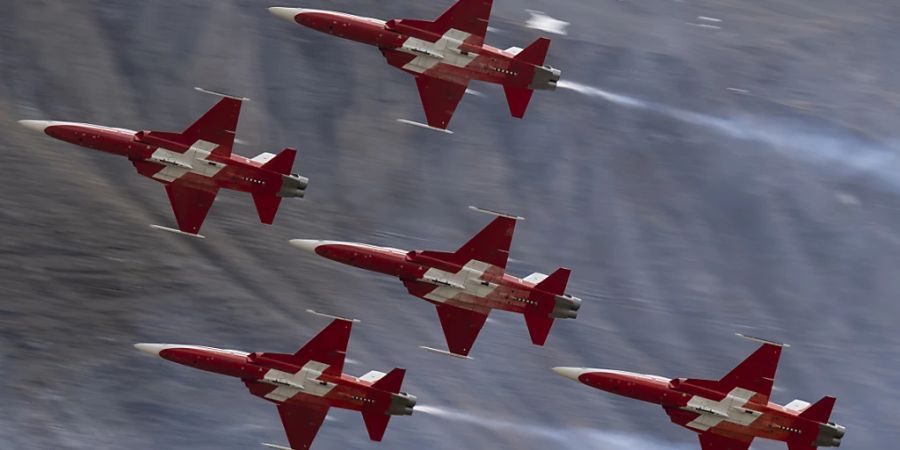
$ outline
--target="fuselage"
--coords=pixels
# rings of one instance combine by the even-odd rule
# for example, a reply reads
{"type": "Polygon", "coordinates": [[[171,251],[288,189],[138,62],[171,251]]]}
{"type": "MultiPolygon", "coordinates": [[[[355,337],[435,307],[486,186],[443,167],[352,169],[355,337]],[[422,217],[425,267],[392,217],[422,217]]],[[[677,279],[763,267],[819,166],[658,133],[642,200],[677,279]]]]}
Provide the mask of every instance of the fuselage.
{"type": "Polygon", "coordinates": [[[165,359],[193,368],[238,378],[244,382],[253,394],[277,404],[286,403],[311,403],[358,411],[375,408],[389,411],[393,394],[372,388],[372,383],[346,374],[335,376],[323,373],[327,365],[311,361],[300,367],[263,354],[198,346],[161,344],[137,344],[138,349],[148,353],[154,353],[165,359]]]}
{"type": "MultiPolygon", "coordinates": [[[[486,308],[521,313],[532,311],[549,314],[554,308],[555,302],[539,302],[533,294],[536,284],[507,274],[503,269],[473,259],[461,265],[431,256],[429,252],[407,251],[394,248],[338,241],[292,240],[293,245],[334,261],[399,278],[412,294],[436,304],[444,303],[467,309],[482,310],[486,308]]],[[[569,301],[571,313],[568,317],[575,318],[581,300],[570,296],[560,296],[556,303],[569,301]]],[[[558,297],[554,294],[546,293],[547,299],[558,297]]]]}
{"type": "Polygon", "coordinates": [[[667,411],[674,421],[698,433],[709,432],[726,437],[743,440],[748,437],[758,437],[786,442],[806,431],[818,432],[823,427],[831,427],[836,440],[835,445],[839,445],[844,428],[833,424],[821,424],[799,417],[802,410],[793,410],[768,401],[760,402],[754,393],[738,388],[725,394],[694,385],[685,380],[613,370],[559,367],[554,369],[557,373],[597,389],[639,400],[660,405],[667,411]]]}
{"type": "Polygon", "coordinates": [[[461,84],[470,80],[476,80],[505,85],[533,89],[554,90],[560,74],[558,70],[514,60],[515,54],[483,44],[481,38],[454,29],[438,34],[410,23],[415,21],[394,20],[386,21],[333,11],[299,8],[269,8],[273,13],[294,22],[324,33],[374,46],[380,49],[390,64],[412,74],[425,74],[432,77],[461,84]]]}
{"type": "Polygon", "coordinates": [[[56,139],[95,150],[126,157],[133,163],[139,173],[164,184],[176,181],[185,186],[201,189],[215,189],[222,188],[251,193],[271,193],[283,197],[302,197],[308,180],[298,175],[287,176],[261,168],[262,163],[234,154],[222,154],[215,151],[215,146],[201,141],[189,146],[157,137],[153,133],[72,122],[37,121],[21,121],[24,125],[43,132],[56,139]]]}

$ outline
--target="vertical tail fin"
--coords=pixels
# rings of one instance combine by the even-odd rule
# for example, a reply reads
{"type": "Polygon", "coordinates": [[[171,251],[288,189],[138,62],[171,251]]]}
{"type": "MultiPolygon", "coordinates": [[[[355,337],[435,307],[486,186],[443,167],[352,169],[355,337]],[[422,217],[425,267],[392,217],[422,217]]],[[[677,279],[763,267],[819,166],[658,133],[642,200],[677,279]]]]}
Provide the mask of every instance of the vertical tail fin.
{"type": "Polygon", "coordinates": [[[551,40],[541,37],[536,40],[531,44],[515,55],[515,59],[519,61],[538,66],[543,66],[548,52],[551,40]]]}
{"type": "Polygon", "coordinates": [[[392,393],[396,393],[400,392],[405,374],[405,369],[395,368],[372,384],[372,388],[392,393]]]}
{"type": "MultiPolygon", "coordinates": [[[[528,87],[519,87],[504,85],[504,91],[506,95],[511,115],[517,118],[523,118],[533,94],[532,85],[528,87]]],[[[514,59],[519,62],[528,64],[534,66],[543,66],[547,54],[549,49],[550,41],[549,39],[541,37],[515,55],[514,59]]]]}
{"type": "Polygon", "coordinates": [[[814,450],[819,447],[839,447],[845,434],[845,427],[830,422],[830,417],[836,401],[834,397],[826,396],[800,413],[798,417],[805,420],[801,421],[793,426],[800,428],[801,433],[793,435],[787,442],[789,450],[814,450]]]}
{"type": "MultiPolygon", "coordinates": [[[[362,414],[367,431],[371,440],[378,441],[382,440],[390,420],[390,407],[387,410],[363,409],[362,414]]],[[[393,394],[399,394],[405,374],[405,369],[396,368],[372,384],[372,388],[378,390],[387,392],[393,394]]]]}
{"type": "Polygon", "coordinates": [[[813,421],[822,423],[826,423],[829,421],[836,399],[830,396],[826,396],[802,412],[799,417],[813,421]]]}
{"type": "MultiPolygon", "coordinates": [[[[252,197],[261,222],[265,224],[272,224],[281,202],[282,198],[270,190],[268,191],[253,192],[252,197]]],[[[296,155],[296,150],[291,148],[286,148],[263,164],[260,169],[271,171],[281,175],[287,175],[291,173],[296,155]]],[[[281,178],[279,177],[277,181],[273,180],[280,188],[281,178]]]]}
{"type": "Polygon", "coordinates": [[[559,268],[554,272],[535,286],[536,289],[555,295],[563,295],[566,289],[571,270],[566,268],[559,268]]]}
{"type": "Polygon", "coordinates": [[[284,175],[290,174],[292,171],[297,151],[292,148],[286,148],[264,163],[261,167],[262,169],[272,171],[284,175]]]}
{"type": "Polygon", "coordinates": [[[566,268],[560,268],[541,281],[533,288],[530,298],[538,303],[537,310],[525,312],[525,319],[533,344],[541,346],[545,344],[554,321],[554,311],[557,302],[556,297],[565,293],[566,288],[571,271],[566,268]]]}

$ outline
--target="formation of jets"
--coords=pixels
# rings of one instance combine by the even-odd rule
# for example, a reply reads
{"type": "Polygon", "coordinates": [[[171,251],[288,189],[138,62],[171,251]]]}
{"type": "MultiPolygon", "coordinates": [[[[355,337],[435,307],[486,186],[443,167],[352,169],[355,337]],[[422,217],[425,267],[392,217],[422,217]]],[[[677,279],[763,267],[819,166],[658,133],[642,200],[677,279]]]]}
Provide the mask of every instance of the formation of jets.
{"type": "MultiPolygon", "coordinates": [[[[448,350],[426,349],[466,359],[491,311],[496,309],[522,314],[533,345],[544,346],[555,319],[575,319],[583,301],[566,293],[571,270],[562,267],[548,275],[537,272],[520,279],[505,272],[518,216],[474,208],[497,217],[456,251],[412,251],[344,241],[300,239],[290,241],[295,247],[330,260],[398,278],[410,294],[435,305],[448,350]]],[[[385,21],[318,9],[270,7],[274,15],[328,34],[376,46],[390,64],[414,75],[428,123],[405,122],[445,131],[471,79],[503,85],[511,115],[523,117],[534,90],[554,90],[561,72],[544,64],[551,41],[541,37],[527,47],[502,50],[484,44],[492,4],[491,0],[459,0],[434,21],[399,19],[385,21]]],[[[139,173],[165,185],[178,228],[154,227],[196,237],[220,188],[251,193],[260,221],[271,225],[283,198],[303,197],[310,180],[292,172],[296,151],[288,148],[276,154],[262,153],[249,159],[232,153],[241,105],[246,99],[200,89],[223,98],[183,132],[139,131],[81,123],[23,119],[22,125],[68,143],[127,157],[139,173]]],[[[286,431],[289,447],[264,444],[282,450],[308,450],[331,407],[360,411],[370,439],[381,441],[391,416],[412,414],[418,398],[400,391],[405,371],[398,368],[386,373],[373,371],[357,378],[342,372],[353,320],[330,316],[334,321],[296,353],[252,353],[192,345],[136,344],[138,350],[190,367],[239,378],[252,394],[275,404],[286,431]]],[[[829,421],[836,399],[828,396],[814,404],[796,400],[782,407],[769,401],[782,346],[765,340],[760,348],[721,380],[673,379],[616,370],[556,367],[554,372],[600,390],[661,405],[673,422],[698,433],[702,450],[747,450],[756,437],[787,442],[789,450],[803,450],[840,445],[846,429],[829,421]]],[[[562,34],[567,23],[553,19],[553,29],[562,34]]]]}

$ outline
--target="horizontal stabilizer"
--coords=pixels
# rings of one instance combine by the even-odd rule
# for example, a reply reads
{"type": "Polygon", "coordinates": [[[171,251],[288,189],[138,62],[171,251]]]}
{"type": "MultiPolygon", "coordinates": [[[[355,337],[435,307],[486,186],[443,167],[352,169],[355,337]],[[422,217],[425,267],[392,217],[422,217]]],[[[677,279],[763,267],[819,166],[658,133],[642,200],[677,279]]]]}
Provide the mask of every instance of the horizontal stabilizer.
{"type": "Polygon", "coordinates": [[[266,152],[264,152],[252,158],[251,159],[252,162],[255,162],[260,164],[261,165],[267,162],[276,156],[277,155],[272,153],[266,152]]]}
{"type": "Polygon", "coordinates": [[[373,370],[365,374],[359,378],[360,381],[364,381],[366,382],[373,383],[385,376],[386,374],[382,372],[373,370]]]}
{"type": "Polygon", "coordinates": [[[505,85],[503,86],[511,115],[516,118],[523,118],[530,101],[534,92],[532,89],[505,85]]]}
{"type": "Polygon", "coordinates": [[[554,319],[545,314],[532,314],[526,313],[525,316],[526,323],[533,345],[543,346],[545,343],[554,321],[554,319]]]}
{"type": "Polygon", "coordinates": [[[252,196],[260,221],[265,224],[272,224],[279,208],[282,198],[272,194],[266,193],[253,193],[252,196]]]}
{"type": "Polygon", "coordinates": [[[362,412],[363,419],[369,436],[372,441],[380,442],[382,440],[391,417],[386,411],[376,411],[365,409],[362,412]]]}
{"type": "Polygon", "coordinates": [[[527,283],[537,284],[545,280],[548,276],[547,274],[539,273],[540,272],[536,272],[524,277],[523,281],[529,282],[527,283]]]}
{"type": "Polygon", "coordinates": [[[808,402],[802,400],[796,399],[785,405],[785,409],[793,411],[801,412],[805,410],[812,405],[808,402]]]}

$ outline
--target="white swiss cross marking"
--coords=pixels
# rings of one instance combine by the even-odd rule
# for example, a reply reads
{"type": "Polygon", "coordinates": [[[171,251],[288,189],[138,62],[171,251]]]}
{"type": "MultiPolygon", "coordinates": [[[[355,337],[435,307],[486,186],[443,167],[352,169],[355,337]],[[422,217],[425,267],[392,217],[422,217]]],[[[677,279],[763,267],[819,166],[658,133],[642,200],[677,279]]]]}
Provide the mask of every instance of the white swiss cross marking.
{"type": "Polygon", "coordinates": [[[692,397],[686,406],[681,408],[701,415],[686,425],[696,430],[705,431],[716,426],[724,421],[744,426],[750,426],[762,413],[744,407],[756,393],[742,388],[734,388],[725,398],[718,402],[697,396],[692,397]]]}
{"type": "Polygon", "coordinates": [[[194,173],[205,177],[212,178],[225,166],[221,163],[210,161],[207,158],[218,145],[207,141],[198,140],[189,149],[182,153],[160,148],[155,151],[148,160],[166,166],[152,177],[162,181],[171,182],[188,173],[194,173]]]}
{"type": "Polygon", "coordinates": [[[335,384],[319,380],[319,378],[322,374],[329,366],[320,362],[310,361],[301,368],[297,373],[293,374],[274,369],[270,369],[263,377],[263,381],[279,386],[276,389],[265,395],[265,398],[281,402],[286,401],[301,392],[318,397],[323,397],[335,388],[335,384]]]}
{"type": "Polygon", "coordinates": [[[461,292],[478,297],[488,297],[498,286],[492,283],[486,284],[482,278],[483,274],[492,266],[483,262],[471,260],[457,273],[449,272],[434,268],[430,268],[423,276],[424,281],[439,286],[424,296],[428,299],[442,303],[454,298],[461,292]]]}
{"type": "Polygon", "coordinates": [[[451,65],[458,67],[465,67],[474,60],[477,54],[473,53],[463,53],[460,49],[464,41],[469,38],[472,34],[451,28],[435,42],[428,41],[411,37],[405,41],[399,50],[417,57],[402,67],[407,70],[419,73],[424,73],[439,63],[451,65]]]}

